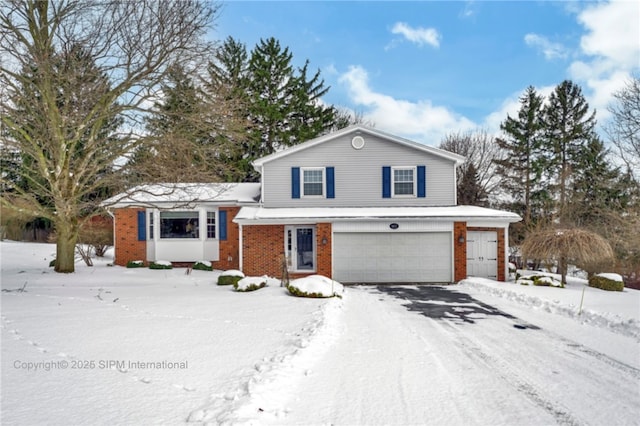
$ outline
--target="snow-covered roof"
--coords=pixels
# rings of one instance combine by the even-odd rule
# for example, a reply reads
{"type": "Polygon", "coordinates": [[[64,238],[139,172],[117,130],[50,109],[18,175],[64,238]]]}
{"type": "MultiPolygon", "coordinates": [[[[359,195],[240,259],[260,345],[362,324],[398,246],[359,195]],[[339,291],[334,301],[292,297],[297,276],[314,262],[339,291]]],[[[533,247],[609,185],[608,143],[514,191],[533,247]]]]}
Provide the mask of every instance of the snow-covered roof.
{"type": "Polygon", "coordinates": [[[260,196],[260,183],[164,183],[166,184],[140,185],[113,197],[103,202],[103,206],[110,209],[115,208],[138,206],[145,207],[160,206],[167,207],[200,203],[231,204],[251,204],[256,203],[260,196]]]}
{"type": "Polygon", "coordinates": [[[416,142],[369,127],[361,125],[353,125],[348,127],[296,145],[255,160],[252,164],[258,171],[263,164],[274,160],[309,148],[327,141],[335,139],[351,133],[360,134],[367,134],[388,140],[453,161],[457,164],[461,164],[465,162],[465,157],[451,152],[430,146],[416,142]]]}
{"type": "Polygon", "coordinates": [[[238,223],[254,224],[259,223],[272,223],[295,220],[304,221],[342,220],[411,219],[450,220],[463,221],[483,219],[498,220],[506,222],[517,222],[521,220],[521,216],[510,212],[474,206],[421,207],[361,207],[341,208],[330,207],[320,208],[316,207],[302,208],[267,208],[259,206],[244,206],[234,220],[238,223]]]}

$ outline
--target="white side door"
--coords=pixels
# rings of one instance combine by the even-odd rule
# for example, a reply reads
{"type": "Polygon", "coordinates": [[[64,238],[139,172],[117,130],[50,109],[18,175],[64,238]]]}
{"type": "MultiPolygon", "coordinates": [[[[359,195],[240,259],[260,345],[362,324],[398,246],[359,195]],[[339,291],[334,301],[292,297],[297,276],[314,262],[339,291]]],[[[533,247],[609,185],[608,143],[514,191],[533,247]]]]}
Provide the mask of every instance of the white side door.
{"type": "Polygon", "coordinates": [[[477,277],[487,278],[497,280],[497,232],[493,231],[469,231],[467,234],[467,275],[477,277]]]}

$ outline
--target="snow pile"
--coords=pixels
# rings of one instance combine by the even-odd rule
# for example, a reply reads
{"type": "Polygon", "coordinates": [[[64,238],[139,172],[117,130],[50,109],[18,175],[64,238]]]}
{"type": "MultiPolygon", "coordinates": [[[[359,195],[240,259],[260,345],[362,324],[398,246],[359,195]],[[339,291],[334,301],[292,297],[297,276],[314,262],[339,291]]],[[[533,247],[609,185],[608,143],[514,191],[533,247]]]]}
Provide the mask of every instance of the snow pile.
{"type": "Polygon", "coordinates": [[[344,287],[341,283],[321,275],[311,275],[311,276],[300,278],[293,280],[289,283],[289,289],[292,294],[301,296],[318,297],[332,297],[336,296],[341,297],[344,292],[344,287]]]}
{"type": "MultiPolygon", "coordinates": [[[[552,288],[540,286],[534,286],[516,285],[512,282],[505,283],[481,278],[472,277],[464,280],[459,283],[463,289],[471,288],[479,292],[494,295],[533,308],[575,319],[582,323],[604,328],[617,333],[634,338],[640,342],[640,319],[638,315],[640,307],[640,291],[625,288],[623,292],[603,292],[599,289],[588,287],[586,280],[575,278],[569,278],[565,288],[552,288]]],[[[558,276],[553,277],[557,282],[558,276]]]]}
{"type": "Polygon", "coordinates": [[[241,277],[245,277],[245,274],[242,272],[238,270],[232,270],[234,269],[230,270],[227,270],[220,273],[220,276],[226,276],[241,277]]]}
{"type": "Polygon", "coordinates": [[[266,275],[261,277],[245,277],[240,280],[233,286],[236,291],[244,292],[256,290],[267,286],[267,282],[268,278],[266,275]]]}
{"type": "Polygon", "coordinates": [[[532,275],[527,275],[519,277],[516,281],[516,284],[525,285],[547,286],[554,287],[564,287],[561,281],[551,274],[537,273],[532,275]]]}
{"type": "Polygon", "coordinates": [[[620,282],[624,282],[622,276],[618,274],[614,273],[600,273],[595,275],[601,277],[608,279],[612,281],[620,282]]]}

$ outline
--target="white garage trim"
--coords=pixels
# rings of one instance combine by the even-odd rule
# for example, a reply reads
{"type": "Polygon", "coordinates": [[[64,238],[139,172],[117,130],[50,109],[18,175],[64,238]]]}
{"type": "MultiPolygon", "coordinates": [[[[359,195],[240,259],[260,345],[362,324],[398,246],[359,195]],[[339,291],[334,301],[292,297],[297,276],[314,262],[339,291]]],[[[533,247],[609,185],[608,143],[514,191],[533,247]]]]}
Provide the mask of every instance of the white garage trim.
{"type": "Polygon", "coordinates": [[[425,282],[448,283],[453,281],[453,261],[452,232],[413,232],[409,233],[387,232],[333,232],[333,277],[338,281],[349,283],[421,283],[425,282]]]}
{"type": "Polygon", "coordinates": [[[366,221],[368,220],[350,221],[339,221],[333,222],[332,226],[333,232],[337,233],[342,232],[392,232],[396,233],[405,232],[449,232],[453,231],[453,221],[414,220],[401,220],[385,219],[387,220],[366,221]]]}

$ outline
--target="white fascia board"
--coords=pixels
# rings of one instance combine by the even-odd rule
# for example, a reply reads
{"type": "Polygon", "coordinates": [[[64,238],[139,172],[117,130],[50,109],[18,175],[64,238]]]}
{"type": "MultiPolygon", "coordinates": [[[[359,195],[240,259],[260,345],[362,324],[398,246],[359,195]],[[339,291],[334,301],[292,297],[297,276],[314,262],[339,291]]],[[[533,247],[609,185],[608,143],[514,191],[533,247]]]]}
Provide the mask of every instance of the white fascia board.
{"type": "Polygon", "coordinates": [[[342,137],[343,135],[355,132],[356,134],[363,133],[376,136],[422,151],[441,157],[445,158],[456,163],[456,165],[462,165],[467,159],[460,155],[427,145],[416,142],[393,135],[370,127],[359,125],[354,125],[293,146],[280,151],[258,159],[252,162],[254,169],[261,172],[261,168],[266,163],[278,159],[336,138],[342,137]]]}

